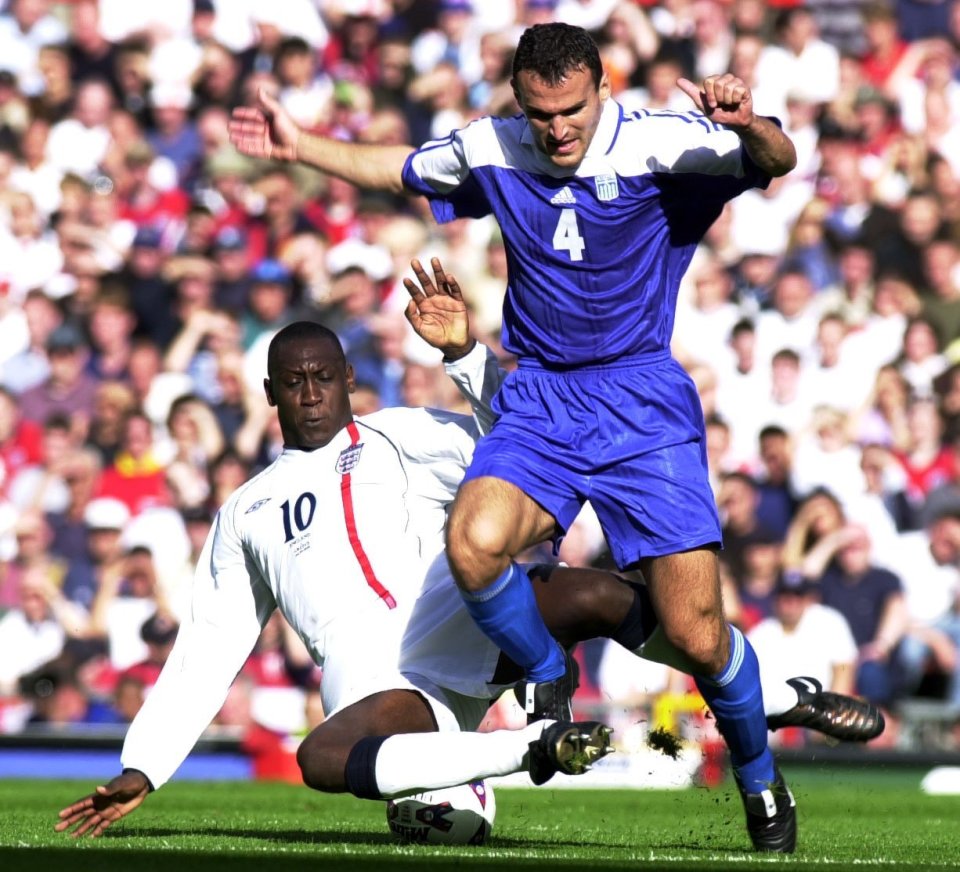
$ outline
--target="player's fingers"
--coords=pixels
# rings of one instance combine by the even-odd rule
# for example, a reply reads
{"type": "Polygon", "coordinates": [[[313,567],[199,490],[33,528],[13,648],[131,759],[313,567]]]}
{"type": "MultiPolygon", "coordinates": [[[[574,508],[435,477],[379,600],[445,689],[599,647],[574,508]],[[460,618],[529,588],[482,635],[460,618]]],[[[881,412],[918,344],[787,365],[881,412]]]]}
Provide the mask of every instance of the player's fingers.
{"type": "Polygon", "coordinates": [[[436,287],[438,291],[445,290],[445,285],[447,284],[446,275],[438,256],[431,259],[431,266],[433,270],[436,287]]]}
{"type": "Polygon", "coordinates": [[[726,105],[735,105],[739,103],[743,93],[743,88],[734,77],[728,77],[722,84],[722,95],[718,85],[718,99],[721,104],[726,105]]]}
{"type": "Polygon", "coordinates": [[[81,838],[92,830],[101,822],[101,815],[91,815],[81,822],[70,834],[72,838],[81,838]]]}
{"type": "Polygon", "coordinates": [[[66,807],[57,814],[61,819],[76,816],[92,806],[93,801],[92,797],[87,797],[66,807]]]}
{"type": "Polygon", "coordinates": [[[702,97],[700,87],[696,85],[688,79],[682,77],[677,80],[677,85],[695,104],[698,108],[702,108],[702,97]]]}
{"type": "Polygon", "coordinates": [[[717,88],[717,77],[706,77],[703,82],[702,95],[704,109],[714,109],[718,105],[717,88]]]}
{"type": "Polygon", "coordinates": [[[403,277],[403,285],[412,299],[408,305],[416,307],[420,297],[424,296],[423,292],[419,286],[409,278],[403,277]]]}
{"type": "Polygon", "coordinates": [[[457,279],[453,274],[449,273],[446,276],[446,282],[449,288],[450,296],[457,300],[463,300],[462,292],[457,279]]]}
{"type": "Polygon", "coordinates": [[[435,295],[436,291],[431,280],[422,264],[418,259],[411,260],[411,266],[421,286],[425,296],[430,296],[435,295]]]}

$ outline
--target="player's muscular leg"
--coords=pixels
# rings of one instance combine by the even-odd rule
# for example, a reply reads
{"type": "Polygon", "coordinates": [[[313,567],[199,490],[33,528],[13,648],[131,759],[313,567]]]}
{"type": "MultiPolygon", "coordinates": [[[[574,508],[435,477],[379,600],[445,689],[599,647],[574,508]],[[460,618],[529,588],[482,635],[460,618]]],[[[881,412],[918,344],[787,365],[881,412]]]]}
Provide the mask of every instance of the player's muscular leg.
{"type": "Polygon", "coordinates": [[[452,507],[447,527],[447,552],[456,581],[463,590],[473,592],[481,591],[505,571],[511,559],[526,548],[549,538],[555,530],[555,520],[535,502],[514,485],[494,477],[484,477],[466,481],[461,487],[452,507]]]}
{"type": "Polygon", "coordinates": [[[642,562],[642,569],[654,608],[659,619],[661,629],[670,643],[689,657],[700,675],[715,675],[723,669],[729,659],[729,636],[723,611],[716,553],[709,549],[696,549],[691,551],[648,559],[642,562]]]}
{"type": "Polygon", "coordinates": [[[346,762],[352,748],[361,738],[383,736],[401,733],[434,732],[437,728],[431,709],[424,699],[416,691],[396,689],[374,694],[345,708],[314,729],[301,744],[297,752],[297,760],[305,784],[314,789],[326,792],[344,792],[347,788],[345,776],[346,762]]]}
{"type": "Polygon", "coordinates": [[[635,595],[633,588],[612,572],[546,565],[537,567],[529,573],[538,608],[551,634],[565,647],[589,639],[610,636],[627,616],[635,595]]]}

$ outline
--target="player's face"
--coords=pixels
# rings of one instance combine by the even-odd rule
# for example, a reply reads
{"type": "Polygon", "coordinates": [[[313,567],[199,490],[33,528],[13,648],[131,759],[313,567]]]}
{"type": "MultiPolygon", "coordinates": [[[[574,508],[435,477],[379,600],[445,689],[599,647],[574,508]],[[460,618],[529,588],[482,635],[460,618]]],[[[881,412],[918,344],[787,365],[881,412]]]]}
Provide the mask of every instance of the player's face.
{"type": "Polygon", "coordinates": [[[603,103],[609,95],[610,87],[605,73],[598,89],[589,70],[584,68],[572,71],[568,77],[555,86],[550,85],[530,70],[519,71],[513,83],[516,98],[531,128],[538,148],[558,167],[575,168],[581,163],[592,140],[600,120],[603,103]]]}
{"type": "Polygon", "coordinates": [[[268,402],[276,408],[284,443],[289,446],[309,450],[325,446],[352,420],[349,394],[355,389],[353,368],[345,362],[338,349],[328,340],[319,337],[288,342],[283,345],[277,356],[276,366],[264,384],[268,402]]]}

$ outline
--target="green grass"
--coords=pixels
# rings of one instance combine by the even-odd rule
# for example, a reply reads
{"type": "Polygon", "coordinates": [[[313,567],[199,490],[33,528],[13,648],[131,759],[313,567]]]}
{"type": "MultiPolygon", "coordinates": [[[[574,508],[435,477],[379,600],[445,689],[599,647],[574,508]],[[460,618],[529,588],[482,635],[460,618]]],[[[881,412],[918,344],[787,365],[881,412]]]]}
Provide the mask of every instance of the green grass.
{"type": "Polygon", "coordinates": [[[265,783],[169,784],[98,840],[74,841],[52,831],[57,811],[90,790],[90,783],[47,781],[0,781],[0,871],[5,872],[56,870],[147,872],[220,872],[266,872],[314,869],[396,870],[599,869],[739,870],[778,863],[795,870],[848,870],[862,866],[917,870],[960,866],[960,797],[931,797],[920,794],[918,772],[790,768],[784,771],[799,803],[800,851],[789,859],[750,853],[740,803],[732,787],[670,791],[498,789],[495,834],[488,845],[466,849],[397,845],[386,830],[383,804],[315,793],[301,787],[265,783]]]}

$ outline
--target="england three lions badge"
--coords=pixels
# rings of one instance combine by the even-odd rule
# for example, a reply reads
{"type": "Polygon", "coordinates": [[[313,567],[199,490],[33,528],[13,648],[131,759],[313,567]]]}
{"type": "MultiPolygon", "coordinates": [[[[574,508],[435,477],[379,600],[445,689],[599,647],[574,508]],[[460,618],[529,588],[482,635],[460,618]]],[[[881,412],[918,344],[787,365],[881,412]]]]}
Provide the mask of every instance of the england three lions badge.
{"type": "Polygon", "coordinates": [[[363,446],[363,443],[358,443],[343,450],[338,457],[336,465],[336,471],[342,475],[350,472],[358,463],[363,446]]]}

